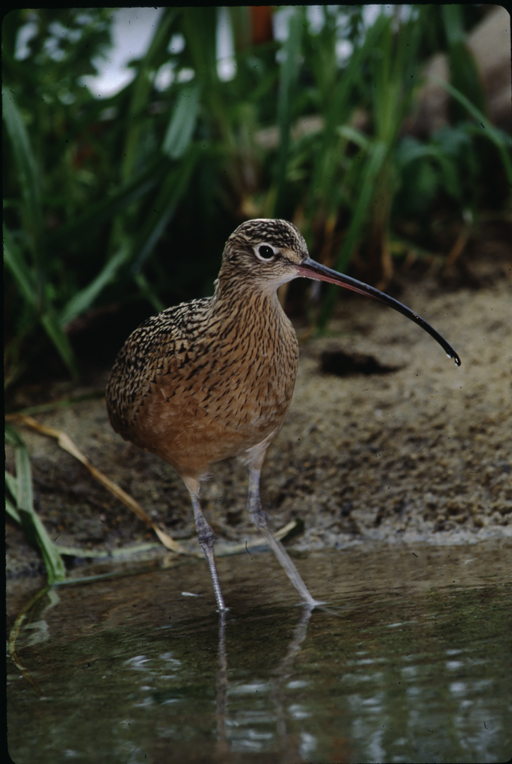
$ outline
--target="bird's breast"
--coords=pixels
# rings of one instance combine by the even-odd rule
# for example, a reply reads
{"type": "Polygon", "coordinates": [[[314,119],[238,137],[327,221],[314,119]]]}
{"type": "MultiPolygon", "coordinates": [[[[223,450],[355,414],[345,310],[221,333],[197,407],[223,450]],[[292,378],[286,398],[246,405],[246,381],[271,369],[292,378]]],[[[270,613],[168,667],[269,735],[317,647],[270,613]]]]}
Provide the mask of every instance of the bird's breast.
{"type": "Polygon", "coordinates": [[[252,445],[280,425],[292,398],[298,363],[298,345],[295,332],[279,306],[279,311],[268,311],[269,315],[242,311],[225,326],[213,319],[208,330],[197,344],[195,356],[189,373],[178,374],[177,384],[181,399],[189,401],[191,420],[206,419],[226,433],[237,434],[242,445],[251,440],[252,445]]]}
{"type": "Polygon", "coordinates": [[[137,358],[140,341],[136,332],[120,355],[110,383],[109,408],[112,423],[125,438],[167,460],[183,475],[202,475],[215,462],[231,456],[240,456],[275,433],[281,426],[292,398],[298,364],[298,342],[293,328],[274,295],[273,299],[247,300],[237,305],[207,303],[200,321],[191,315],[186,330],[180,327],[181,337],[176,337],[176,314],[171,311],[156,317],[151,333],[151,350],[146,352],[144,365],[133,377],[124,358],[137,358]],[[114,394],[115,388],[131,392],[122,396],[114,394]]]}

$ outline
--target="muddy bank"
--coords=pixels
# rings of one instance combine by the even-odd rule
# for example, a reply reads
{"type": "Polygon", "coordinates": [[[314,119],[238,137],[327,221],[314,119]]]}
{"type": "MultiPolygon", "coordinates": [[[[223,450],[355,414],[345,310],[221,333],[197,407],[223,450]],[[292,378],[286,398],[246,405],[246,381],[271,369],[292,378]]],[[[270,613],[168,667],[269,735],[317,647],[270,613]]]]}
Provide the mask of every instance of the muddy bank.
{"type": "MultiPolygon", "coordinates": [[[[293,549],[304,550],[359,544],[364,541],[458,543],[512,537],[512,344],[510,332],[512,284],[501,278],[484,288],[444,292],[430,280],[408,285],[399,297],[447,337],[462,358],[462,366],[458,369],[429,336],[397,313],[362,298],[347,296],[331,324],[329,336],[301,341],[301,362],[294,399],[284,427],[269,450],[262,480],[263,500],[275,529],[296,517],[304,523],[303,531],[288,542],[293,549]],[[357,374],[343,378],[320,371],[321,352],[336,348],[372,355],[379,364],[397,369],[387,373],[357,374]]],[[[86,469],[50,439],[21,428],[32,457],[36,508],[52,536],[60,545],[107,549],[154,539],[151,531],[91,477],[86,469]]],[[[178,539],[195,536],[189,497],[178,476],[164,462],[125,443],[110,429],[103,399],[84,401],[66,409],[36,415],[40,422],[65,430],[90,461],[134,496],[150,515],[178,539]]],[[[254,532],[245,509],[247,482],[246,468],[233,461],[218,465],[202,491],[204,511],[216,532],[226,540],[242,541],[254,532]]],[[[24,540],[20,530],[7,521],[7,569],[12,576],[42,570],[39,556],[24,540]]],[[[108,370],[92,381],[93,389],[105,386],[108,370]]],[[[57,385],[55,395],[79,391],[57,385]]]]}

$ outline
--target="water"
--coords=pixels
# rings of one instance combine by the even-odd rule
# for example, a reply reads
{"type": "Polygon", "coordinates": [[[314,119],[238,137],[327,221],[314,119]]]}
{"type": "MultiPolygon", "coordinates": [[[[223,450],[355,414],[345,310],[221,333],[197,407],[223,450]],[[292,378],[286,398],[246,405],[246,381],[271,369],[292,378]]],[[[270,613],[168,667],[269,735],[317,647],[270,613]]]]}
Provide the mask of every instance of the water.
{"type": "Polygon", "coordinates": [[[219,559],[219,572],[229,610],[224,620],[215,611],[206,564],[188,560],[175,567],[87,585],[59,588],[41,599],[17,641],[18,657],[42,695],[10,663],[8,677],[9,752],[16,764],[47,762],[212,762],[492,762],[509,760],[512,752],[511,550],[503,545],[487,543],[468,547],[371,547],[341,552],[331,550],[295,560],[313,595],[329,600],[326,609],[311,611],[297,605],[294,591],[268,552],[219,559]]]}

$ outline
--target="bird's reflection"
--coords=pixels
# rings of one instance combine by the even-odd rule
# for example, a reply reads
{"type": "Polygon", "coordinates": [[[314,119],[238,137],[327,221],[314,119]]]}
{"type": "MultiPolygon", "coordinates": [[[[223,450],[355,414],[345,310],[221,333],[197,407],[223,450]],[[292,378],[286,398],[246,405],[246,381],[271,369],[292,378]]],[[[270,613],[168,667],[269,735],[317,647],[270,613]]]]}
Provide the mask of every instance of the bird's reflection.
{"type": "Polygon", "coordinates": [[[216,682],[216,704],[217,738],[217,750],[218,754],[223,755],[229,751],[229,747],[226,737],[226,715],[227,699],[228,677],[228,667],[226,647],[226,619],[227,611],[225,610],[219,612],[219,632],[218,659],[219,665],[216,682]]]}
{"type": "MultiPolygon", "coordinates": [[[[276,722],[276,730],[281,750],[289,749],[291,744],[295,750],[289,752],[297,758],[298,752],[294,744],[287,734],[287,721],[286,717],[284,687],[292,672],[294,662],[307,635],[308,625],[315,606],[303,605],[300,611],[300,616],[285,654],[276,667],[271,672],[271,691],[270,696],[274,706],[276,722]]],[[[231,748],[226,729],[229,725],[229,699],[228,654],[226,648],[227,611],[221,611],[219,615],[218,650],[218,669],[216,681],[216,719],[217,741],[216,749],[220,760],[230,752],[231,748]]]]}
{"type": "Polygon", "coordinates": [[[285,701],[283,689],[292,672],[293,663],[300,651],[301,646],[306,637],[308,626],[314,607],[306,605],[302,609],[301,616],[294,630],[292,639],[289,644],[287,652],[273,673],[272,684],[272,698],[276,709],[277,727],[278,738],[283,741],[287,736],[285,706],[285,701]]]}

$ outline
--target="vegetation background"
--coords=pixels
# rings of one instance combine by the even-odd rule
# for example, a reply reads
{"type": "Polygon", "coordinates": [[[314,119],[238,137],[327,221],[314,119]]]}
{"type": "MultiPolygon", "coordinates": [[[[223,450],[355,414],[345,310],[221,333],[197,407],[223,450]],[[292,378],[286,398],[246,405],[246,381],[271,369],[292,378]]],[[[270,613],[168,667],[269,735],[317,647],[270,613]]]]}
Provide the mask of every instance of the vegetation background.
{"type": "MultiPolygon", "coordinates": [[[[164,8],[145,56],[130,63],[134,79],[112,97],[96,98],[84,84],[84,76],[95,73],[99,56],[110,55],[114,14],[112,9],[12,10],[3,21],[3,42],[5,353],[5,377],[8,388],[32,367],[53,369],[50,343],[72,375],[80,374],[80,329],[99,326],[104,342],[96,340],[97,361],[111,361],[111,343],[120,345],[127,332],[146,315],[183,300],[211,292],[225,239],[246,217],[285,217],[301,227],[314,258],[342,271],[353,265],[362,278],[386,288],[398,260],[448,256],[462,230],[475,232],[485,212],[510,218],[511,137],[489,123],[479,76],[465,37],[485,13],[481,5],[384,6],[371,21],[363,6],[288,7],[273,12],[283,15],[287,32],[275,39],[271,7],[205,8],[164,8]],[[450,64],[451,123],[432,134],[411,133],[424,62],[435,52],[446,51],[450,64]],[[218,43],[221,22],[233,38],[233,54],[227,67],[218,43]]],[[[287,307],[307,309],[310,323],[325,328],[337,293],[335,288],[322,293],[294,283],[287,307]]]]}
{"type": "MultiPolygon", "coordinates": [[[[472,239],[479,239],[488,220],[510,226],[512,178],[511,135],[491,123],[478,71],[466,38],[485,13],[484,5],[386,5],[370,18],[364,6],[164,8],[145,55],[129,64],[134,78],[113,96],[96,98],[83,78],[96,72],[99,58],[112,51],[113,9],[43,9],[10,11],[3,24],[4,275],[5,375],[8,409],[19,386],[70,375],[75,382],[93,368],[106,368],[130,331],[151,312],[212,291],[224,242],[236,226],[249,217],[285,217],[301,227],[313,258],[341,271],[349,269],[364,280],[393,290],[396,269],[425,263],[439,268],[464,258],[472,239]],[[448,122],[434,132],[420,127],[418,117],[426,61],[440,51],[447,55],[451,80],[438,85],[450,95],[448,122]],[[218,41],[221,25],[233,39],[233,55],[226,61],[218,41]],[[272,18],[279,14],[286,32],[277,34],[272,18]]],[[[8,425],[6,438],[14,446],[16,477],[7,471],[8,512],[42,550],[50,582],[65,576],[62,560],[33,509],[30,458],[19,433],[8,425]]],[[[280,296],[289,311],[305,315],[311,329],[324,330],[335,306],[336,288],[323,290],[299,280],[280,296]]]]}

